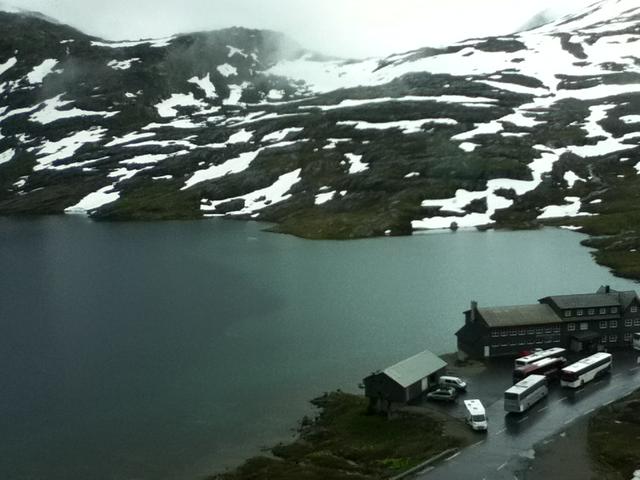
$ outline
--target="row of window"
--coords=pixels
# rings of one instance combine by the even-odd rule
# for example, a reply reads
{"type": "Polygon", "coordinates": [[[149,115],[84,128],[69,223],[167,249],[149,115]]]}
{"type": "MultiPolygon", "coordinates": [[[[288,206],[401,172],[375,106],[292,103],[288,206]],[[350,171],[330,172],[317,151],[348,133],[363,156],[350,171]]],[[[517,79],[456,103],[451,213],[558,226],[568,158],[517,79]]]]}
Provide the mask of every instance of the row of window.
{"type": "Polygon", "coordinates": [[[507,343],[497,344],[493,344],[492,347],[522,347],[538,345],[545,344],[553,344],[551,343],[559,344],[561,341],[560,337],[548,337],[544,338],[539,338],[534,341],[531,340],[527,341],[512,341],[507,343]]]}
{"type": "Polygon", "coordinates": [[[544,334],[560,333],[560,326],[559,325],[555,326],[540,327],[516,328],[492,329],[491,334],[492,337],[499,337],[523,335],[531,335],[535,334],[539,335],[544,334]]]}
{"type": "MultiPolygon", "coordinates": [[[[521,347],[545,344],[560,343],[561,341],[560,337],[553,337],[539,338],[534,341],[531,340],[527,341],[513,341],[500,344],[494,344],[493,347],[521,347]]],[[[614,334],[615,335],[603,335],[600,339],[600,343],[618,343],[618,335],[614,334]]],[[[628,332],[623,334],[623,342],[632,342],[632,333],[628,332]]]]}
{"type": "MultiPolygon", "coordinates": [[[[609,320],[608,322],[605,320],[601,320],[599,323],[599,329],[614,328],[618,328],[618,320],[609,320]]],[[[624,327],[640,327],[640,318],[633,319],[629,318],[624,320],[624,327]]],[[[581,322],[579,325],[580,330],[588,330],[589,326],[589,322],[581,322]]],[[[567,331],[576,331],[576,323],[567,323],[567,331]]]]}
{"type": "MultiPolygon", "coordinates": [[[[618,314],[619,308],[615,306],[608,309],[607,307],[593,308],[586,309],[586,315],[595,315],[597,310],[599,315],[603,315],[609,313],[614,314],[618,314]]],[[[575,316],[583,316],[585,313],[585,309],[575,309],[575,316]]],[[[573,316],[574,310],[564,310],[564,317],[569,317],[573,316]]],[[[630,313],[638,313],[638,307],[636,306],[630,306],[630,313]]]]}
{"type": "MultiPolygon", "coordinates": [[[[537,327],[515,328],[491,329],[491,337],[500,337],[524,335],[530,335],[555,334],[560,333],[561,329],[559,325],[552,325],[554,326],[537,327]]],[[[584,331],[589,329],[589,322],[581,322],[578,324],[572,322],[567,324],[567,331],[576,331],[576,325],[578,325],[579,330],[584,331]]],[[[618,320],[602,320],[599,323],[599,329],[618,328],[618,320]]],[[[624,320],[624,327],[640,327],[640,318],[633,319],[629,318],[624,320]]]]}
{"type": "MultiPolygon", "coordinates": [[[[618,341],[618,335],[603,335],[600,339],[600,343],[617,343],[618,341]]],[[[623,336],[623,341],[626,342],[631,342],[632,340],[632,333],[630,332],[626,332],[623,336]]]]}

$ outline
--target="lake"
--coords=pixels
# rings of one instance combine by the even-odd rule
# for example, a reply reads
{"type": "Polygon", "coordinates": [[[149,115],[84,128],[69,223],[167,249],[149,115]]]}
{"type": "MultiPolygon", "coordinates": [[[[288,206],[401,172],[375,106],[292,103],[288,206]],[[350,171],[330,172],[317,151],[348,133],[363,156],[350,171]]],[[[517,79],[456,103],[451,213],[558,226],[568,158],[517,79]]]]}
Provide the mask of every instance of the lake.
{"type": "Polygon", "coordinates": [[[342,241],[310,241],[261,231],[264,225],[226,220],[150,223],[96,223],[82,217],[45,217],[28,219],[0,218],[0,478],[61,480],[192,479],[229,467],[267,446],[292,437],[299,418],[312,411],[307,400],[336,388],[356,392],[362,377],[427,348],[439,354],[455,350],[454,332],[463,324],[462,312],[473,298],[482,306],[532,303],[545,295],[592,292],[604,283],[620,289],[635,289],[635,283],[616,278],[592,261],[589,250],[579,245],[582,235],[559,229],[512,232],[441,232],[408,237],[342,241]]]}

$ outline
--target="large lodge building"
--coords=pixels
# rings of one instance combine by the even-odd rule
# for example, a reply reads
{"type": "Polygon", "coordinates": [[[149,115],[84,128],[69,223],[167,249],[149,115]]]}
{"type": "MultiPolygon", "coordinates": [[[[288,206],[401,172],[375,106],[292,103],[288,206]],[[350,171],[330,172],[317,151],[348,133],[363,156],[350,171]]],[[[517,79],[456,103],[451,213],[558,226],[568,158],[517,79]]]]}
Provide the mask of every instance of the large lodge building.
{"type": "Polygon", "coordinates": [[[564,347],[575,351],[592,351],[605,348],[629,347],[632,342],[632,334],[640,331],[640,300],[635,291],[616,291],[607,286],[602,286],[596,293],[552,296],[541,298],[537,304],[486,308],[478,306],[476,302],[471,302],[471,308],[465,312],[465,325],[456,333],[458,341],[458,350],[474,358],[514,355],[536,348],[564,347]]]}

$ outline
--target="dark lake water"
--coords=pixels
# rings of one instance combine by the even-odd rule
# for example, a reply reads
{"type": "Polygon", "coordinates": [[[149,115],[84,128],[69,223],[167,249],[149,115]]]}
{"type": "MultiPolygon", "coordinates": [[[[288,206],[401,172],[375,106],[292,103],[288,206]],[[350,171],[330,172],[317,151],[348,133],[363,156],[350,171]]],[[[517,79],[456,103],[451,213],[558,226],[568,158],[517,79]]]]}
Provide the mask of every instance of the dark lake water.
{"type": "Polygon", "coordinates": [[[267,445],[290,438],[299,418],[310,411],[308,400],[330,389],[357,391],[357,383],[367,374],[427,348],[439,354],[455,350],[454,332],[462,325],[462,312],[473,298],[483,305],[530,303],[545,295],[594,291],[601,283],[632,290],[636,284],[616,278],[592,261],[588,250],[579,245],[580,234],[554,229],[518,232],[461,232],[344,242],[312,241],[262,232],[259,224],[224,221],[145,223],[94,223],[84,218],[49,217],[33,219],[0,219],[0,478],[9,480],[194,479],[232,465],[267,445]]]}

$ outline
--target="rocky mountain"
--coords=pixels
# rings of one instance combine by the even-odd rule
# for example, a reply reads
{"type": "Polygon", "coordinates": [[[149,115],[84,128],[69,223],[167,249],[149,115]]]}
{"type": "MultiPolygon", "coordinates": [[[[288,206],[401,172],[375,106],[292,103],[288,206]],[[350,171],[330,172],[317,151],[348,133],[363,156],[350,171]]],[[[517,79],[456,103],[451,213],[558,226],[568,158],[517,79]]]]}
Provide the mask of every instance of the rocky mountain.
{"type": "Polygon", "coordinates": [[[623,275],[639,276],[640,180],[640,0],[603,0],[576,14],[534,29],[506,36],[470,39],[443,49],[425,48],[384,58],[349,60],[330,58],[305,50],[279,33],[238,28],[129,42],[106,42],[36,14],[0,12],[4,33],[0,38],[0,214],[81,212],[97,219],[157,219],[226,216],[275,222],[278,230],[314,238],[348,238],[389,234],[407,234],[422,229],[460,227],[535,227],[545,223],[580,229],[595,236],[586,242],[598,248],[597,259],[623,275]]]}

